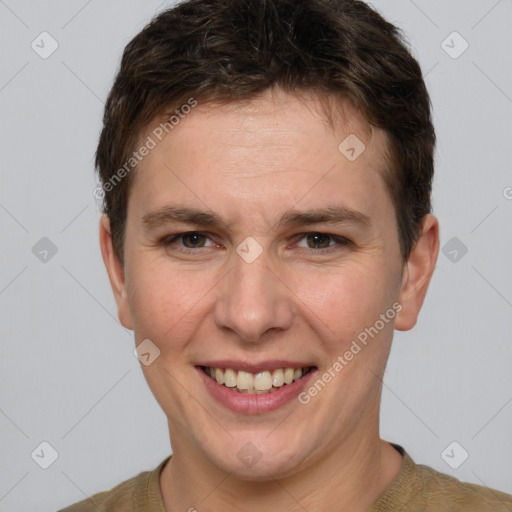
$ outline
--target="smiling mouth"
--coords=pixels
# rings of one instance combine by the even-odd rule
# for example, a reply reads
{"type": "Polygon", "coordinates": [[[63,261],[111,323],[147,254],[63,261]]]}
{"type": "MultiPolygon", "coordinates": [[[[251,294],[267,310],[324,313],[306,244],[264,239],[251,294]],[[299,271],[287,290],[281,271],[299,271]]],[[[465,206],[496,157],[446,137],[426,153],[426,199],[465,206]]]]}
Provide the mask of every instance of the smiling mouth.
{"type": "Polygon", "coordinates": [[[217,368],[200,366],[201,370],[209,377],[214,380],[219,384],[235,392],[242,394],[267,394],[272,393],[297,381],[316,368],[313,366],[294,368],[280,368],[270,371],[268,370],[256,373],[252,373],[240,370],[217,368]]]}

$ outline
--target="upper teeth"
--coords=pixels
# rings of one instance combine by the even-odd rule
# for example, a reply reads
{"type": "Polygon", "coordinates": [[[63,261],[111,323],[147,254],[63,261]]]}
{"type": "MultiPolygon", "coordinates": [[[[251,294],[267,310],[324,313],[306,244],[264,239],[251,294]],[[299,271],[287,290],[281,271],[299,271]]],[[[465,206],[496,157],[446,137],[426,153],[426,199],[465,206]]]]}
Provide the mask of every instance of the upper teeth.
{"type": "Polygon", "coordinates": [[[260,394],[269,392],[286,384],[290,384],[299,379],[307,372],[308,368],[282,368],[271,371],[263,371],[255,374],[240,370],[205,367],[205,372],[219,383],[229,388],[235,388],[240,392],[251,394],[260,394]]]}

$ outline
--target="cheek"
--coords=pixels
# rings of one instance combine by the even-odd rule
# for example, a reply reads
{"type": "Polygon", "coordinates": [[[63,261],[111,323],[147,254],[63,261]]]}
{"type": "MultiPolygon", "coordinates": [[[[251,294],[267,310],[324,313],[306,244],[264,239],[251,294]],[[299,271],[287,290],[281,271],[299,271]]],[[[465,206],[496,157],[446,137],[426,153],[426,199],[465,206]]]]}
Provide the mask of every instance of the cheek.
{"type": "Polygon", "coordinates": [[[297,294],[306,307],[304,311],[322,332],[326,333],[325,340],[331,343],[333,349],[339,349],[341,345],[348,343],[367,327],[373,325],[380,315],[390,307],[393,301],[390,283],[386,282],[386,270],[379,264],[361,261],[352,264],[319,272],[304,274],[300,284],[300,290],[297,294]]]}
{"type": "Polygon", "coordinates": [[[164,265],[146,264],[141,263],[133,274],[129,295],[130,308],[134,319],[134,327],[138,340],[149,338],[163,350],[167,352],[178,351],[186,342],[197,325],[198,315],[204,314],[204,308],[208,306],[211,295],[207,293],[214,283],[213,277],[211,283],[206,282],[204,273],[183,270],[177,271],[164,265]]]}

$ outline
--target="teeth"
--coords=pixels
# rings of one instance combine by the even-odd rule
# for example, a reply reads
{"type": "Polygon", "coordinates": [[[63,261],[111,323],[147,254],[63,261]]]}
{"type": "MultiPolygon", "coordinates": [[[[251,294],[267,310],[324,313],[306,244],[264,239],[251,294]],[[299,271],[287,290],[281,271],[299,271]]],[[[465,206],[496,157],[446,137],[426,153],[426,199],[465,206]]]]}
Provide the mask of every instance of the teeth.
{"type": "Polygon", "coordinates": [[[237,386],[237,379],[236,372],[232,369],[226,369],[224,377],[224,384],[226,387],[233,388],[237,386]]]}
{"type": "Polygon", "coordinates": [[[271,372],[267,370],[254,374],[242,370],[236,371],[230,368],[225,369],[205,367],[205,372],[219,384],[223,385],[229,388],[235,388],[239,393],[248,394],[264,394],[273,392],[284,385],[289,384],[301,378],[307,372],[309,368],[284,368],[276,369],[271,372]]]}
{"type": "Polygon", "coordinates": [[[268,391],[272,386],[272,377],[269,371],[265,371],[256,374],[254,378],[254,389],[261,391],[268,391]]]}
{"type": "Polygon", "coordinates": [[[284,371],[284,383],[286,384],[290,384],[293,382],[294,376],[294,369],[292,368],[286,368],[284,371]]]}
{"type": "Polygon", "coordinates": [[[279,387],[283,386],[284,382],[284,373],[282,369],[277,369],[273,371],[272,376],[272,383],[274,387],[279,387]]]}
{"type": "Polygon", "coordinates": [[[218,368],[215,368],[214,373],[215,371],[215,377],[216,381],[220,384],[224,384],[224,377],[222,369],[218,368]]]}
{"type": "Polygon", "coordinates": [[[241,390],[243,389],[250,390],[254,388],[254,379],[252,374],[244,371],[238,371],[237,378],[237,388],[241,390]]]}

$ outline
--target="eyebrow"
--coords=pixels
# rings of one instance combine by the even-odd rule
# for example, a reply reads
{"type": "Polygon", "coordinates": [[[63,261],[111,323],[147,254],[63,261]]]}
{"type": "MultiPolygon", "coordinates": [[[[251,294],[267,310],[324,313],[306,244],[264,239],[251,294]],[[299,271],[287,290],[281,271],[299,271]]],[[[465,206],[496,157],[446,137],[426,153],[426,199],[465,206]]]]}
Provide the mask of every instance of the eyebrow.
{"type": "MultiPolygon", "coordinates": [[[[346,223],[360,225],[364,227],[371,227],[371,221],[369,217],[361,212],[342,206],[338,205],[304,211],[290,210],[284,213],[276,224],[272,228],[277,225],[288,227],[326,223],[346,223]]],[[[189,207],[181,207],[169,205],[143,216],[141,225],[148,232],[174,222],[179,222],[192,225],[198,225],[213,228],[223,228],[230,230],[229,225],[217,214],[189,207]]]]}
{"type": "Polygon", "coordinates": [[[361,212],[342,206],[330,206],[322,208],[305,211],[296,211],[292,210],[285,213],[281,218],[278,224],[285,226],[291,226],[326,223],[345,223],[358,224],[368,228],[372,223],[369,217],[361,212]]]}
{"type": "Polygon", "coordinates": [[[193,225],[201,225],[218,228],[220,227],[229,228],[222,218],[216,214],[189,207],[178,207],[169,205],[158,210],[147,214],[142,219],[142,224],[145,230],[150,231],[166,225],[173,222],[180,222],[193,225]]]}

